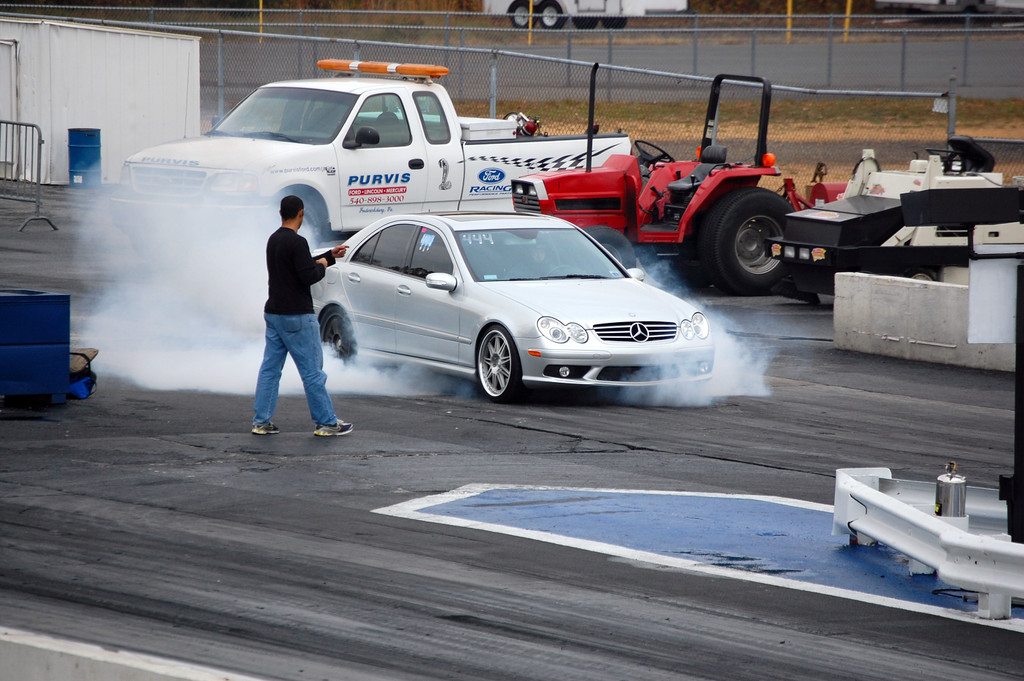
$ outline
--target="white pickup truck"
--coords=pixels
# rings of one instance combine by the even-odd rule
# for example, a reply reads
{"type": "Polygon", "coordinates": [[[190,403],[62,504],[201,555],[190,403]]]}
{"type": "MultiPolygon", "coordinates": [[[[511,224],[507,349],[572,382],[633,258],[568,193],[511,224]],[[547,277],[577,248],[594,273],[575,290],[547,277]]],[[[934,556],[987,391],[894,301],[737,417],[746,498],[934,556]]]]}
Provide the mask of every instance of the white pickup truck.
{"type": "Polygon", "coordinates": [[[443,66],[333,60],[321,60],[319,66],[345,75],[341,77],[271,83],[253,91],[202,137],[170,142],[140,151],[125,160],[120,187],[111,199],[115,222],[131,235],[160,219],[191,224],[245,220],[257,227],[275,219],[280,197],[292,193],[304,199],[307,233],[315,243],[337,241],[386,214],[476,210],[513,210],[510,180],[535,171],[585,166],[588,144],[592,150],[592,165],[599,166],[611,155],[631,152],[628,136],[622,133],[564,136],[518,136],[515,121],[458,117],[447,91],[435,80],[449,71],[443,66]]]}

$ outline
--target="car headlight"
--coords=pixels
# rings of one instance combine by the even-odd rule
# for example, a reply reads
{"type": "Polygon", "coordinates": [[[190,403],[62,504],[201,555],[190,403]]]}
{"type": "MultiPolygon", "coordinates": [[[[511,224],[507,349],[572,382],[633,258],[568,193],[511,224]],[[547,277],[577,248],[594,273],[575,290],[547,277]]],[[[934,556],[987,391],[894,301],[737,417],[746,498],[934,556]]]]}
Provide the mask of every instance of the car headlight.
{"type": "Polygon", "coordinates": [[[683,320],[680,324],[680,332],[685,340],[692,340],[695,338],[704,339],[708,338],[710,331],[710,326],[706,316],[697,311],[689,320],[683,320]]]}
{"type": "Polygon", "coordinates": [[[555,318],[549,317],[541,317],[537,323],[537,327],[540,333],[547,339],[559,344],[566,343],[570,338],[578,343],[586,343],[589,337],[588,333],[582,325],[574,322],[568,324],[564,324],[555,318]]]}
{"type": "Polygon", "coordinates": [[[691,319],[697,337],[701,339],[707,339],[710,333],[710,324],[706,317],[701,312],[696,312],[691,319]]]}
{"type": "Polygon", "coordinates": [[[259,188],[257,175],[244,172],[224,172],[215,174],[211,179],[209,186],[210,190],[215,192],[232,193],[252,193],[257,192],[259,188]]]}

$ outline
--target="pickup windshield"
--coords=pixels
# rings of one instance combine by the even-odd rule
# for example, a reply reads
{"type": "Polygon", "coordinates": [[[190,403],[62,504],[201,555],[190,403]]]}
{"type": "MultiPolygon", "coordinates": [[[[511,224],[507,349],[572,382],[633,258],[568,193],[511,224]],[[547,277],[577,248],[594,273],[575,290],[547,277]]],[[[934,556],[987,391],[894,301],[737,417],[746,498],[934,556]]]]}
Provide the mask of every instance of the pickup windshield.
{"type": "Polygon", "coordinates": [[[334,140],[351,112],[357,97],[348,93],[293,87],[268,87],[256,90],[234,108],[207,134],[216,136],[255,137],[281,140],[307,144],[325,144],[334,140]]]}

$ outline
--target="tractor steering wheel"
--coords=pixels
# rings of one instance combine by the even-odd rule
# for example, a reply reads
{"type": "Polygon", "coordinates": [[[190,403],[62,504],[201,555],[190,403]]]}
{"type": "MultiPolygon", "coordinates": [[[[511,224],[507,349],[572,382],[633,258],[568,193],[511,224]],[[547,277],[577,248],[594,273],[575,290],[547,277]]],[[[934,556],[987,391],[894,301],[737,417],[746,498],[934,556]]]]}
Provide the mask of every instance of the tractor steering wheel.
{"type": "Polygon", "coordinates": [[[642,166],[646,167],[662,161],[670,163],[675,159],[665,150],[650,142],[645,140],[638,139],[633,142],[638,158],[642,166]]]}

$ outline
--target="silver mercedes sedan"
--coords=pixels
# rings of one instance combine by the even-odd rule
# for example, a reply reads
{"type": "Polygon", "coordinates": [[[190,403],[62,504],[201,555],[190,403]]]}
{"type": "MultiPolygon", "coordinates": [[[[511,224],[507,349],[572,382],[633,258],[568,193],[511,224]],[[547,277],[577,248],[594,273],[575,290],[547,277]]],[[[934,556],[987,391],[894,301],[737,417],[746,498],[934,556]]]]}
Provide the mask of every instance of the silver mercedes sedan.
{"type": "Polygon", "coordinates": [[[590,386],[651,386],[668,382],[708,380],[713,370],[714,349],[707,317],[688,302],[643,282],[642,270],[625,268],[584,231],[560,219],[539,215],[463,213],[389,216],[369,225],[348,240],[349,250],[312,289],[323,340],[345,361],[359,355],[413,363],[474,379],[493,402],[509,402],[522,398],[529,389],[590,386]]]}

